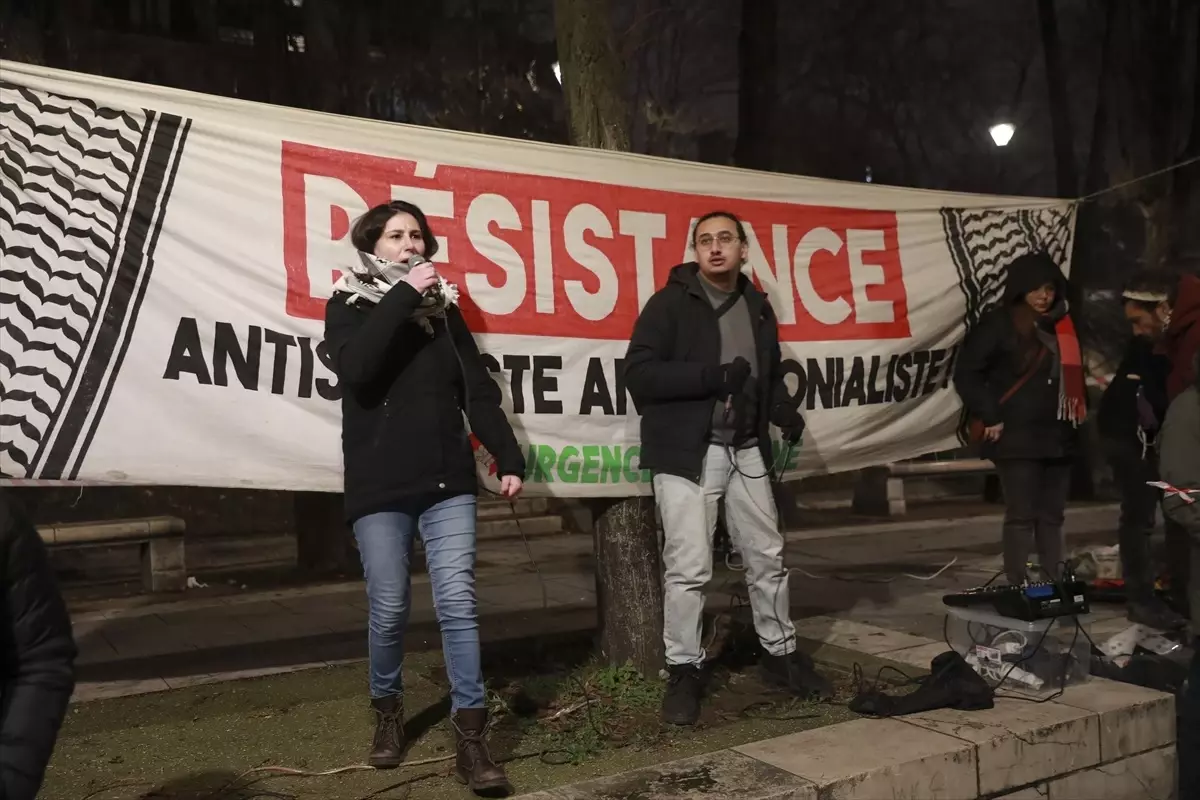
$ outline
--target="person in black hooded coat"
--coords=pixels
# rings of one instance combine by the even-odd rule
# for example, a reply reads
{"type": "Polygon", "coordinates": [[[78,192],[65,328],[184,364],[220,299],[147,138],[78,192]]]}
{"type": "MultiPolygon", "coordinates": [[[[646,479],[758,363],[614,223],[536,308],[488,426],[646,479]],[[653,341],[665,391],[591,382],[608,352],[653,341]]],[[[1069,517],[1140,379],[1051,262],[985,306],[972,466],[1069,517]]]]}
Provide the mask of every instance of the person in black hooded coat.
{"type": "Polygon", "coordinates": [[[68,614],[47,558],[45,548],[37,531],[12,500],[0,490],[0,797],[4,800],[33,800],[37,795],[74,687],[73,663],[77,653],[68,614]]]}
{"type": "Polygon", "coordinates": [[[967,336],[955,369],[954,383],[969,413],[984,424],[983,456],[995,462],[1006,501],[1003,542],[1005,572],[1010,583],[1019,584],[1028,578],[1026,566],[1031,543],[1035,543],[1041,569],[1049,576],[1058,577],[1064,557],[1063,522],[1071,475],[1071,460],[1078,446],[1077,426],[1086,414],[1082,369],[1065,298],[1066,282],[1056,263],[1043,252],[1018,257],[1008,267],[1003,302],[986,314],[967,336]]]}

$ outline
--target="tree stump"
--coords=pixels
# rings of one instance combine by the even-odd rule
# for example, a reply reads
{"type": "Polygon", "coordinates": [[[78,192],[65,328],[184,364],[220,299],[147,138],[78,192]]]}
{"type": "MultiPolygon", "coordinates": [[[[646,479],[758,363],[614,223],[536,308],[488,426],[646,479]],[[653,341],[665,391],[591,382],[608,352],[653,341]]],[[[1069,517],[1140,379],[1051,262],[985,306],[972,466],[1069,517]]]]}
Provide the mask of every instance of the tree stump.
{"type": "Polygon", "coordinates": [[[656,675],[664,666],[662,562],[653,497],[634,497],[597,502],[594,527],[598,623],[598,654],[610,667],[630,663],[646,677],[656,675]]]}

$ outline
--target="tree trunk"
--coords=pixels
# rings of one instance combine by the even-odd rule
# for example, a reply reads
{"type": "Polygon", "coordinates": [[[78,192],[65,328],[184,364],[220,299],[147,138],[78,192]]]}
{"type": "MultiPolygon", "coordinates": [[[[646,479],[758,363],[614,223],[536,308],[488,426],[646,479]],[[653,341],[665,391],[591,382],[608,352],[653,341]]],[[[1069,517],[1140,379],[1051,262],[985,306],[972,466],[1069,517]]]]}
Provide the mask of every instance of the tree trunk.
{"type": "Polygon", "coordinates": [[[739,44],[738,130],[734,156],[735,162],[740,167],[767,170],[773,168],[774,109],[779,97],[776,64],[777,60],[778,0],[743,0],[739,44]]]}
{"type": "MultiPolygon", "coordinates": [[[[1181,162],[1200,156],[1200,10],[1193,10],[1192,15],[1190,42],[1192,51],[1190,76],[1191,120],[1187,127],[1188,132],[1183,150],[1178,157],[1181,162]]],[[[1192,164],[1177,171],[1172,189],[1173,217],[1179,220],[1194,219],[1193,210],[1197,204],[1195,188],[1199,182],[1196,177],[1200,174],[1200,164],[1192,164]]],[[[1188,246],[1196,247],[1197,241],[1193,231],[1180,229],[1174,238],[1170,253],[1171,262],[1179,262],[1188,246]]]]}
{"type": "MultiPolygon", "coordinates": [[[[1101,190],[1106,173],[1106,156],[1109,139],[1109,123],[1111,111],[1111,84],[1113,76],[1113,49],[1117,23],[1116,10],[1116,0],[1104,0],[1105,23],[1101,50],[1099,75],[1097,82],[1096,101],[1083,189],[1085,195],[1101,190]]],[[[1080,209],[1081,213],[1092,204],[1088,204],[1080,209]]]]}
{"type": "Polygon", "coordinates": [[[371,36],[372,26],[375,22],[370,13],[370,9],[364,0],[354,0],[354,2],[338,4],[338,13],[349,16],[348,22],[349,54],[348,62],[351,66],[351,73],[346,82],[348,86],[347,114],[368,118],[372,116],[371,96],[375,81],[376,71],[370,58],[371,36]]]}
{"type": "Polygon", "coordinates": [[[31,10],[32,14],[27,16],[18,12],[9,5],[0,15],[0,41],[4,42],[0,50],[0,56],[6,59],[32,64],[43,65],[47,64],[45,34],[46,26],[43,21],[46,11],[40,8],[31,10]]]}
{"type": "MultiPolygon", "coordinates": [[[[653,499],[642,497],[596,502],[593,507],[598,617],[598,648],[602,658],[613,667],[629,662],[645,675],[655,675],[664,663],[662,569],[653,499]]],[[[629,113],[623,93],[622,70],[615,46],[607,0],[555,0],[555,20],[559,60],[567,107],[572,145],[622,151],[630,150],[629,113]]]]}
{"type": "MultiPolygon", "coordinates": [[[[1056,193],[1059,197],[1076,197],[1079,189],[1074,148],[1073,130],[1057,23],[1055,0],[1038,0],[1038,12],[1046,75],[1057,176],[1056,193]]],[[[1095,487],[1091,466],[1090,439],[1085,428],[1080,437],[1079,452],[1073,464],[1071,493],[1072,499],[1087,500],[1095,496],[1095,487]]],[[[1083,285],[1086,278],[1076,270],[1068,284],[1068,300],[1077,317],[1084,312],[1083,301],[1083,285]]]]}
{"type": "Polygon", "coordinates": [[[91,17],[90,3],[85,0],[63,0],[53,5],[54,22],[46,46],[49,63],[58,68],[71,70],[78,69],[91,17]]]}
{"type": "Polygon", "coordinates": [[[251,99],[271,103],[282,103],[287,94],[287,83],[284,78],[287,43],[282,17],[284,8],[280,0],[264,0],[257,5],[254,21],[254,46],[256,65],[259,74],[249,84],[252,92],[251,99]]]}
{"type": "Polygon", "coordinates": [[[567,109],[571,143],[577,146],[622,151],[630,151],[628,106],[623,95],[622,68],[615,46],[607,0],[555,0],[555,22],[558,54],[567,109]]]}
{"type": "Polygon", "coordinates": [[[664,665],[662,567],[654,502],[651,496],[597,502],[594,529],[596,569],[597,604],[599,615],[598,652],[604,662],[614,667],[630,663],[645,676],[655,675],[664,665]]]}
{"type": "Polygon", "coordinates": [[[336,48],[334,32],[335,16],[339,13],[329,0],[308,0],[303,4],[305,39],[305,62],[308,74],[308,106],[319,111],[337,113],[341,110],[341,70],[336,48]]]}
{"type": "Polygon", "coordinates": [[[217,44],[219,40],[219,29],[217,9],[217,0],[194,0],[192,7],[196,22],[197,34],[200,41],[211,46],[217,44]]]}
{"type": "Polygon", "coordinates": [[[1048,88],[1053,141],[1057,171],[1057,194],[1061,197],[1076,197],[1078,192],[1078,181],[1075,163],[1074,142],[1069,102],[1054,0],[1038,0],[1038,9],[1048,88]]]}
{"type": "Polygon", "coordinates": [[[323,576],[357,572],[357,556],[352,545],[352,537],[345,523],[342,495],[335,493],[311,492],[292,492],[297,542],[297,566],[304,573],[323,576]]]}

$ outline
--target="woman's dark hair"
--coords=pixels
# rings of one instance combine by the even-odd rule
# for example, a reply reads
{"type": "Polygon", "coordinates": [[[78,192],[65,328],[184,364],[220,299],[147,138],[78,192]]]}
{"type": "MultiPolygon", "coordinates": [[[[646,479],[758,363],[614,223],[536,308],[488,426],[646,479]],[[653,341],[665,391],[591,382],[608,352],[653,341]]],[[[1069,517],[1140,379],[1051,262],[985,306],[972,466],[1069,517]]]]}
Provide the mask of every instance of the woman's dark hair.
{"type": "Polygon", "coordinates": [[[719,210],[706,213],[698,219],[692,231],[692,240],[691,244],[694,250],[696,244],[697,232],[701,224],[711,219],[720,218],[724,218],[729,220],[734,223],[739,241],[745,242],[748,239],[742,222],[736,215],[730,212],[719,210]]]}
{"type": "MultiPolygon", "coordinates": [[[[1146,269],[1133,275],[1123,288],[1123,292],[1133,292],[1151,295],[1165,296],[1168,306],[1173,308],[1177,299],[1179,284],[1179,276],[1160,270],[1146,269]]],[[[1147,301],[1127,299],[1123,298],[1124,302],[1132,303],[1153,313],[1160,301],[1147,301]]]]}
{"type": "Polygon", "coordinates": [[[356,220],[351,230],[351,242],[357,250],[367,253],[372,253],[389,220],[397,214],[404,213],[411,215],[418,223],[425,245],[424,257],[431,260],[438,249],[438,243],[433,235],[426,217],[419,207],[406,201],[396,200],[376,206],[356,220]]]}

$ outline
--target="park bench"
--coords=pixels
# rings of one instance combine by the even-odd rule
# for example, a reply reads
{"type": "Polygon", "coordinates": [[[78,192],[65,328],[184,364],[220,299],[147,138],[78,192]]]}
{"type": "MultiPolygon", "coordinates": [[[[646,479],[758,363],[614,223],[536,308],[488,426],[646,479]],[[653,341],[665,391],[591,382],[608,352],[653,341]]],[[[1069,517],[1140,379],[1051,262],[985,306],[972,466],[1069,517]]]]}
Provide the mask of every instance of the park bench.
{"type": "Polygon", "coordinates": [[[181,519],[169,515],[143,518],[51,524],[39,526],[38,531],[44,543],[51,548],[107,546],[129,544],[139,544],[143,589],[149,592],[163,592],[184,591],[187,580],[184,544],[185,522],[181,519]]]}
{"type": "Polygon", "coordinates": [[[867,468],[860,471],[854,490],[853,507],[856,513],[877,516],[901,516],[907,513],[907,507],[904,484],[906,478],[979,474],[984,476],[994,472],[994,465],[990,460],[972,458],[966,459],[904,461],[867,468]]]}

